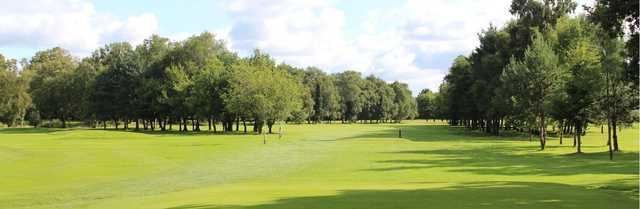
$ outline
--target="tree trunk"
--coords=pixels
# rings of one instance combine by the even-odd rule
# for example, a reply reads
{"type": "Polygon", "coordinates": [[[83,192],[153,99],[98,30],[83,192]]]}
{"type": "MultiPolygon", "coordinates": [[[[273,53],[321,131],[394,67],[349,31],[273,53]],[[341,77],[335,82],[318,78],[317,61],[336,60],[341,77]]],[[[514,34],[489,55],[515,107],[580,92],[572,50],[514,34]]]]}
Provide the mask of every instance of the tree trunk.
{"type": "Polygon", "coordinates": [[[240,123],[239,125],[240,121],[240,118],[238,118],[240,117],[236,118],[236,130],[234,131],[238,132],[239,130],[240,123]]]}
{"type": "Polygon", "coordinates": [[[64,117],[61,117],[62,127],[62,128],[66,128],[66,121],[64,117]]]}
{"type": "Polygon", "coordinates": [[[578,130],[577,126],[574,130],[573,137],[573,147],[576,147],[576,143],[577,139],[578,135],[577,137],[578,133],[576,132],[578,132],[577,128],[578,130]]]}
{"type": "Polygon", "coordinates": [[[135,122],[135,131],[138,131],[139,129],[139,119],[136,119],[135,122]]]}
{"type": "Polygon", "coordinates": [[[214,119],[212,120],[213,124],[213,130],[215,134],[217,131],[216,122],[218,122],[214,119]]]}
{"type": "Polygon", "coordinates": [[[162,119],[162,124],[161,129],[162,131],[166,131],[166,127],[168,122],[168,119],[162,119]]]}
{"type": "Polygon", "coordinates": [[[612,145],[611,140],[612,142],[611,129],[611,121],[612,120],[608,119],[608,129],[607,127],[608,132],[607,137],[608,135],[607,145],[608,145],[610,161],[611,160],[613,159],[613,152],[612,145]]]}
{"type": "Polygon", "coordinates": [[[246,134],[247,132],[247,128],[245,119],[242,120],[242,121],[244,129],[244,133],[246,134]]]}
{"type": "Polygon", "coordinates": [[[577,124],[576,129],[577,145],[577,153],[582,153],[581,150],[581,138],[582,128],[582,124],[577,124]]]}
{"type": "Polygon", "coordinates": [[[617,120],[614,118],[612,121],[613,139],[613,151],[619,151],[618,143],[617,126],[617,120]]]}
{"type": "Polygon", "coordinates": [[[563,130],[564,120],[561,120],[559,130],[558,129],[559,133],[559,140],[561,146],[563,143],[563,132],[564,132],[563,130]]]}
{"type": "Polygon", "coordinates": [[[546,131],[545,116],[543,111],[540,116],[540,144],[541,150],[543,150],[545,149],[546,139],[546,131]]]}
{"type": "Polygon", "coordinates": [[[274,123],[274,121],[272,120],[267,120],[268,132],[270,134],[272,134],[272,127],[274,123]]]}

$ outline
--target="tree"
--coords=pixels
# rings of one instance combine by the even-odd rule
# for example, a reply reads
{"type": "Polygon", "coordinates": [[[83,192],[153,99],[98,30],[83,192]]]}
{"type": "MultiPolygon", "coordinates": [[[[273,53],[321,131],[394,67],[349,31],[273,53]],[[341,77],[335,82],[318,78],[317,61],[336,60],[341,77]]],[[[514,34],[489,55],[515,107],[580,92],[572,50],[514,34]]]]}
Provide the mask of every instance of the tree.
{"type": "Polygon", "coordinates": [[[304,82],[310,90],[314,103],[313,110],[312,121],[317,123],[324,120],[330,121],[338,118],[340,111],[340,96],[334,82],[334,78],[328,75],[319,69],[314,67],[310,67],[306,69],[304,82]]]}
{"type": "Polygon", "coordinates": [[[230,88],[228,93],[224,97],[227,102],[225,107],[232,112],[243,113],[244,116],[253,118],[254,122],[254,132],[262,133],[262,127],[266,122],[270,133],[272,133],[272,127],[276,122],[288,118],[293,111],[301,108],[302,103],[299,83],[284,70],[276,70],[269,56],[265,56],[257,50],[251,58],[233,65],[232,69],[232,73],[229,79],[230,88]]]}
{"type": "Polygon", "coordinates": [[[356,120],[358,115],[362,111],[363,105],[362,88],[361,90],[362,82],[361,73],[354,71],[347,71],[335,74],[336,80],[336,85],[340,94],[341,100],[340,98],[341,103],[342,117],[343,122],[352,122],[356,120]]]}
{"type": "Polygon", "coordinates": [[[286,71],[297,81],[301,88],[301,94],[302,108],[297,110],[293,111],[289,120],[297,123],[301,123],[307,120],[310,124],[310,118],[315,112],[314,108],[315,104],[313,96],[312,98],[311,90],[305,83],[306,74],[304,69],[294,67],[284,63],[281,64],[276,67],[280,70],[286,71]]]}
{"type": "Polygon", "coordinates": [[[500,123],[505,114],[504,110],[507,105],[504,97],[500,97],[497,93],[502,84],[499,78],[509,58],[511,52],[508,44],[509,34],[494,27],[490,26],[488,30],[482,32],[479,36],[480,42],[480,46],[475,49],[469,58],[471,63],[471,76],[473,79],[473,83],[470,88],[471,100],[474,106],[472,115],[473,119],[478,121],[480,128],[486,132],[498,135],[500,123]]]}
{"type": "Polygon", "coordinates": [[[428,89],[423,89],[416,98],[418,118],[427,120],[430,119],[435,119],[436,117],[436,94],[432,92],[428,89]]]}
{"type": "MultiPolygon", "coordinates": [[[[626,49],[625,58],[625,73],[623,79],[634,83],[631,89],[636,90],[639,88],[640,57],[639,53],[640,25],[640,12],[638,11],[639,1],[613,0],[597,0],[594,6],[585,8],[589,14],[589,19],[595,23],[599,24],[608,34],[605,34],[611,38],[619,38],[625,36],[627,37],[625,45],[626,49]]],[[[637,98],[636,100],[636,106],[638,105],[637,98]]]]}
{"type": "Polygon", "coordinates": [[[411,92],[407,84],[401,83],[396,81],[390,85],[394,92],[395,97],[393,102],[397,106],[397,110],[392,118],[395,122],[399,122],[404,119],[411,118],[415,117],[416,113],[416,104],[414,99],[411,94],[411,92]]]}
{"type": "Polygon", "coordinates": [[[10,127],[23,122],[27,109],[31,103],[31,98],[27,92],[28,84],[28,77],[22,73],[19,72],[16,65],[16,60],[5,60],[4,56],[0,53],[0,121],[10,127]]]}
{"type": "Polygon", "coordinates": [[[209,60],[209,62],[205,68],[194,75],[193,88],[193,92],[191,96],[195,106],[200,108],[196,108],[196,113],[198,117],[207,119],[209,126],[209,130],[211,130],[212,123],[215,131],[215,122],[221,115],[224,110],[224,105],[223,96],[227,90],[224,82],[225,76],[222,63],[216,58],[214,57],[209,60]]]}
{"type": "Polygon", "coordinates": [[[593,7],[585,7],[589,14],[588,19],[599,25],[605,33],[601,34],[601,37],[606,37],[603,46],[603,62],[606,84],[603,106],[608,118],[609,127],[609,141],[611,142],[613,131],[613,150],[619,150],[616,130],[617,124],[620,120],[630,122],[637,120],[632,117],[631,111],[637,110],[640,105],[638,91],[639,87],[640,57],[639,53],[640,25],[640,13],[637,8],[639,4],[637,1],[605,0],[597,0],[593,7]],[[622,44],[619,43],[621,38],[625,38],[625,52],[622,51],[622,44]]]}
{"type": "Polygon", "coordinates": [[[72,118],[75,113],[80,112],[79,108],[81,103],[77,102],[68,102],[78,100],[73,89],[73,83],[69,82],[77,66],[70,54],[61,48],[57,47],[51,49],[38,52],[29,62],[25,68],[32,76],[29,86],[30,93],[33,99],[33,103],[42,118],[50,120],[55,119],[59,119],[62,123],[62,127],[66,127],[66,121],[72,118]]]}
{"type": "Polygon", "coordinates": [[[637,118],[633,118],[633,111],[637,110],[634,103],[638,98],[637,92],[633,88],[634,84],[625,78],[626,75],[624,67],[623,49],[622,42],[619,38],[605,39],[602,43],[602,54],[601,59],[603,76],[605,80],[604,90],[602,93],[601,104],[601,110],[605,113],[608,124],[608,135],[609,143],[612,147],[612,151],[619,151],[617,132],[617,128],[620,123],[630,124],[637,121],[637,118]]]}
{"type": "Polygon", "coordinates": [[[452,125],[463,125],[461,124],[470,125],[474,128],[476,127],[476,122],[470,122],[470,117],[473,106],[470,100],[470,86],[472,85],[471,68],[471,64],[467,58],[463,56],[458,56],[454,61],[453,65],[449,68],[449,73],[445,76],[444,81],[446,84],[446,92],[440,92],[447,95],[446,100],[448,114],[450,121],[448,122],[452,125]]]}
{"type": "Polygon", "coordinates": [[[513,55],[518,59],[522,58],[526,49],[532,42],[532,38],[535,34],[535,30],[544,30],[547,28],[553,28],[557,22],[558,19],[574,11],[577,5],[573,0],[546,0],[542,1],[536,0],[513,0],[510,7],[510,13],[516,17],[516,20],[508,25],[507,30],[510,34],[511,43],[511,47],[513,51],[513,55]]]}
{"type": "Polygon", "coordinates": [[[147,129],[149,125],[153,125],[149,122],[159,119],[161,120],[168,119],[171,123],[169,100],[167,93],[169,88],[168,78],[166,72],[169,62],[167,55],[173,48],[170,44],[168,39],[155,35],[144,40],[142,44],[138,45],[135,50],[136,60],[138,64],[138,86],[135,90],[135,97],[134,106],[137,119],[135,121],[135,129],[139,130],[139,121],[142,120],[144,128],[147,129]]]}
{"type": "Polygon", "coordinates": [[[99,69],[96,68],[94,64],[88,59],[83,59],[78,65],[76,69],[66,75],[66,80],[68,85],[67,94],[69,99],[75,101],[70,103],[68,108],[75,110],[73,115],[73,119],[84,120],[92,124],[95,118],[89,109],[91,92],[99,69]]]}
{"type": "Polygon", "coordinates": [[[107,120],[112,120],[117,130],[120,119],[124,121],[124,128],[128,130],[128,124],[134,117],[133,111],[135,107],[133,101],[135,97],[135,89],[137,86],[137,70],[139,67],[136,62],[132,46],[129,43],[124,42],[120,43],[112,43],[94,52],[92,59],[96,61],[98,65],[103,65],[99,68],[105,68],[97,76],[94,83],[91,97],[91,110],[103,123],[107,120]]]}
{"type": "Polygon", "coordinates": [[[597,99],[601,88],[602,82],[599,52],[597,45],[593,44],[594,41],[586,38],[580,40],[572,47],[568,53],[569,58],[566,66],[570,72],[570,76],[566,84],[566,88],[568,108],[576,127],[577,147],[577,153],[581,153],[581,137],[585,124],[588,123],[594,113],[597,99]]]}
{"type": "Polygon", "coordinates": [[[438,93],[436,95],[434,99],[434,118],[439,119],[445,119],[450,118],[449,115],[449,109],[448,99],[449,97],[448,92],[448,84],[444,81],[439,87],[438,93]]]}
{"type": "MultiPolygon", "coordinates": [[[[223,42],[215,39],[215,35],[205,32],[196,36],[192,36],[182,42],[176,43],[174,47],[168,53],[165,58],[165,70],[167,81],[171,85],[167,88],[168,102],[171,109],[171,117],[178,119],[180,123],[181,130],[186,131],[188,122],[191,121],[193,131],[200,131],[200,120],[204,119],[209,120],[214,118],[208,113],[218,115],[223,113],[214,111],[220,111],[223,104],[208,110],[202,110],[212,107],[206,107],[200,106],[205,99],[199,96],[194,96],[195,87],[194,86],[195,77],[202,72],[215,68],[221,71],[223,67],[227,65],[226,61],[233,60],[223,42]]],[[[233,122],[237,116],[232,113],[222,115],[223,127],[225,131],[231,131],[233,122]]],[[[209,96],[218,97],[226,88],[226,83],[221,81],[218,85],[218,91],[209,96]]],[[[167,120],[162,119],[159,124],[163,130],[167,120]]],[[[213,99],[217,102],[223,101],[219,99],[213,99]]]]}
{"type": "Polygon", "coordinates": [[[562,70],[558,65],[558,58],[541,33],[536,32],[531,45],[525,52],[525,56],[521,62],[512,60],[505,70],[504,81],[521,86],[522,90],[514,95],[519,102],[536,116],[540,138],[540,149],[544,150],[546,142],[546,130],[547,110],[550,105],[550,100],[548,99],[554,91],[561,83],[562,70]]]}

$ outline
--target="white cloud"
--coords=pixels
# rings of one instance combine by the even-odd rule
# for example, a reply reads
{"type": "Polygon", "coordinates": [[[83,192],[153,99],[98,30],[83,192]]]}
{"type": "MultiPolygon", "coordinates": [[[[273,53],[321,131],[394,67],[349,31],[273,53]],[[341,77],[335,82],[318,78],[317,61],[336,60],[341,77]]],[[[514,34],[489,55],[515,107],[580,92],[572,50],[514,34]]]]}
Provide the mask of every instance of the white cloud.
{"type": "MultiPolygon", "coordinates": [[[[346,15],[335,7],[331,1],[294,1],[290,0],[276,1],[240,1],[230,2],[227,6],[233,21],[227,37],[233,42],[233,47],[246,56],[255,48],[264,49],[277,59],[292,64],[300,66],[314,65],[330,72],[336,72],[346,70],[357,70],[366,75],[374,74],[390,82],[396,80],[407,83],[416,95],[423,87],[436,91],[447,71],[448,66],[455,56],[469,54],[478,44],[478,33],[492,24],[499,27],[504,25],[511,17],[509,10],[511,0],[476,1],[470,0],[408,0],[396,8],[379,8],[368,12],[367,18],[359,25],[345,25],[346,15]],[[360,27],[358,33],[353,37],[348,37],[345,33],[345,27],[360,27]]],[[[580,5],[593,0],[579,0],[580,5]]]]}
{"type": "MultiPolygon", "coordinates": [[[[417,61],[423,57],[452,52],[467,53],[477,45],[477,33],[491,22],[501,26],[509,17],[508,12],[509,0],[503,0],[490,4],[472,1],[459,2],[443,1],[408,1],[399,8],[384,8],[369,12],[368,18],[362,24],[360,33],[350,39],[345,35],[345,14],[327,1],[284,1],[255,2],[239,1],[230,2],[227,6],[233,21],[229,36],[234,48],[246,56],[256,47],[267,51],[279,60],[299,66],[317,66],[330,72],[336,72],[346,70],[357,70],[365,74],[374,74],[390,82],[396,80],[408,83],[415,94],[424,87],[436,90],[447,69],[435,69],[431,66],[418,66],[417,61]]],[[[353,25],[347,27],[359,27],[353,25]]]]}
{"type": "Polygon", "coordinates": [[[235,1],[226,6],[234,19],[228,36],[234,48],[242,54],[247,55],[255,48],[259,48],[265,50],[280,60],[296,65],[312,65],[327,69],[345,63],[342,59],[346,58],[348,50],[349,43],[343,37],[344,13],[332,7],[327,2],[319,1],[235,1]]]}
{"type": "Polygon", "coordinates": [[[121,41],[127,41],[135,43],[139,43],[145,38],[156,32],[158,23],[155,15],[147,13],[129,17],[123,21],[107,13],[96,12],[91,2],[82,0],[62,0],[58,1],[44,0],[6,1],[0,9],[0,46],[36,48],[59,46],[66,48],[76,55],[86,55],[96,48],[108,42],[121,41]]]}

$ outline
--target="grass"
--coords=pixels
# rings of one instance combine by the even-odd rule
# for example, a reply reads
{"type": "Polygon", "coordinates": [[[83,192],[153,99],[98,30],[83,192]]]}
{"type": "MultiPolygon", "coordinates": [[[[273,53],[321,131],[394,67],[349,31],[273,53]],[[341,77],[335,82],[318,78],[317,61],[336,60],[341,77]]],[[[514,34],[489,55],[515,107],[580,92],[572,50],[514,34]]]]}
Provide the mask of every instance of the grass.
{"type": "Polygon", "coordinates": [[[563,146],[554,137],[549,141],[547,150],[539,152],[537,142],[529,142],[526,136],[493,137],[459,128],[426,124],[422,121],[410,121],[402,124],[358,124],[286,125],[284,137],[278,140],[278,135],[267,135],[267,144],[262,144],[263,135],[249,135],[190,134],[77,129],[0,129],[0,208],[149,208],[172,209],[214,209],[303,208],[307,209],[348,208],[414,209],[421,208],[638,208],[639,151],[638,125],[621,132],[621,152],[615,154],[614,161],[609,161],[606,144],[599,128],[590,130],[584,141],[584,154],[576,154],[568,139],[563,146]],[[403,139],[396,138],[398,127],[403,130],[403,139]]]}

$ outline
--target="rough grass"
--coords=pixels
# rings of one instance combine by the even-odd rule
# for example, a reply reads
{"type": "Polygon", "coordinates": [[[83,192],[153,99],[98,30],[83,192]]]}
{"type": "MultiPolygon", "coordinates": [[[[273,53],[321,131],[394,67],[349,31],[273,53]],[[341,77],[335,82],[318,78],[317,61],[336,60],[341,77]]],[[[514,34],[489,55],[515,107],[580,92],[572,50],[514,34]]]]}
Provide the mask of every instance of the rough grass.
{"type": "Polygon", "coordinates": [[[263,135],[236,135],[192,134],[75,129],[0,129],[0,208],[123,208],[220,209],[295,208],[316,209],[337,208],[399,208],[403,209],[426,208],[638,208],[639,152],[638,127],[624,129],[620,141],[623,152],[615,153],[614,161],[609,161],[605,139],[599,128],[590,130],[584,141],[584,154],[576,154],[569,139],[562,146],[552,137],[546,151],[538,151],[537,141],[529,142],[527,137],[511,134],[507,137],[493,137],[459,128],[427,124],[423,121],[412,121],[401,124],[360,124],[286,125],[284,137],[278,140],[278,135],[267,135],[267,144],[262,144],[263,135]],[[397,138],[399,128],[403,129],[403,139],[397,138]]]}

